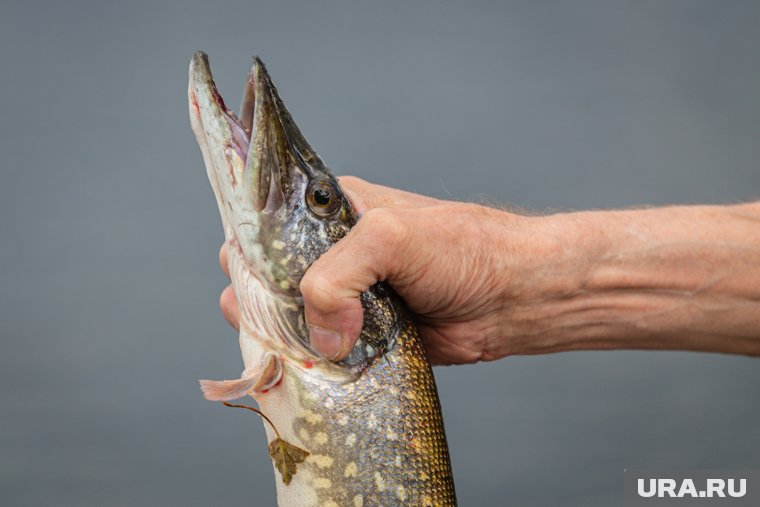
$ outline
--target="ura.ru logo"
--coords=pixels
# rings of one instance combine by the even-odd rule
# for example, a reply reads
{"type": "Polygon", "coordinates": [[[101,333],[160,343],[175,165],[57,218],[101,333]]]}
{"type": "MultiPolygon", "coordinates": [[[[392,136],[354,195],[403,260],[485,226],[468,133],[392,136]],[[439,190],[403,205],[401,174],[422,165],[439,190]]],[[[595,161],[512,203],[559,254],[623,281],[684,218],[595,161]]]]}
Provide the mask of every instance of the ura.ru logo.
{"type": "Polygon", "coordinates": [[[673,498],[724,498],[728,497],[739,498],[746,495],[746,478],[736,479],[731,478],[727,479],[707,478],[703,489],[698,489],[693,479],[686,478],[679,482],[671,478],[645,479],[639,478],[637,482],[637,491],[639,496],[645,498],[657,497],[662,498],[668,497],[673,498]]]}

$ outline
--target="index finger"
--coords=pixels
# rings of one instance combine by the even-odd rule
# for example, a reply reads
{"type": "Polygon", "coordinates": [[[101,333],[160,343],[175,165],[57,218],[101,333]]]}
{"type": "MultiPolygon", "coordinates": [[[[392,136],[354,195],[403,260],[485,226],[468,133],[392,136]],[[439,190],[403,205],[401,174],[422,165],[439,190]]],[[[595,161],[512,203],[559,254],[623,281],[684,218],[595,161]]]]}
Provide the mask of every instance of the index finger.
{"type": "Polygon", "coordinates": [[[339,183],[360,215],[374,208],[417,208],[433,206],[441,203],[440,200],[418,194],[371,183],[353,176],[340,176],[339,183]]]}

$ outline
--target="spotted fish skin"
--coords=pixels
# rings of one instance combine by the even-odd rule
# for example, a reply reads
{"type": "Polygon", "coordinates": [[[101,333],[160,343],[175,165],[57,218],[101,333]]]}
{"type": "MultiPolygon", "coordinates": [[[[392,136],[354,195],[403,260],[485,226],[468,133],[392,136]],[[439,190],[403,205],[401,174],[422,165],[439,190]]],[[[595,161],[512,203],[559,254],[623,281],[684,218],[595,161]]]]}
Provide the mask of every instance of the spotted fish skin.
{"type": "Polygon", "coordinates": [[[283,103],[262,62],[255,57],[245,88],[243,103],[239,117],[226,107],[213,81],[207,56],[199,51],[191,60],[188,93],[190,118],[218,204],[224,230],[230,276],[240,309],[240,344],[245,370],[238,380],[200,382],[206,399],[224,401],[251,395],[268,421],[265,427],[269,444],[288,443],[274,449],[296,449],[298,459],[287,461],[283,454],[272,454],[279,507],[448,506],[456,505],[453,477],[434,377],[415,325],[402,301],[383,282],[373,285],[360,295],[364,316],[362,330],[354,348],[342,362],[334,363],[319,356],[310,345],[299,284],[308,266],[348,233],[359,218],[337,181],[303,137],[283,103]]]}
{"type": "Polygon", "coordinates": [[[290,484],[286,486],[278,476],[277,487],[280,505],[392,506],[397,505],[432,506],[456,506],[452,474],[435,381],[415,327],[410,321],[399,328],[394,349],[371,364],[355,382],[343,383],[326,382],[306,374],[299,368],[288,366],[279,394],[270,392],[255,396],[262,409],[282,423],[278,426],[283,436],[311,453],[290,484]],[[288,428],[286,436],[282,428],[288,428]]]}

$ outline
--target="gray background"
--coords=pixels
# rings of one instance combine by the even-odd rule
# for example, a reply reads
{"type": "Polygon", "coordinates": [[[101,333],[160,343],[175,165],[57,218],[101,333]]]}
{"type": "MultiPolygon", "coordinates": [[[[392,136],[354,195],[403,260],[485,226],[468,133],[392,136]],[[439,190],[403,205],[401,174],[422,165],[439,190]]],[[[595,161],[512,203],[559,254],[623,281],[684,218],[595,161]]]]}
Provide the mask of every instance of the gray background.
{"type": "MultiPolygon", "coordinates": [[[[0,16],[0,339],[0,505],[230,505],[273,505],[274,484],[260,420],[202,400],[196,378],[228,378],[242,370],[236,338],[217,311],[217,297],[226,282],[215,261],[222,230],[200,155],[187,123],[186,69],[193,50],[207,50],[223,94],[236,104],[252,53],[262,54],[301,128],[335,171],[437,196],[471,200],[481,195],[534,210],[618,207],[645,203],[734,202],[760,195],[760,4],[756,2],[606,1],[591,2],[436,3],[214,2],[4,2],[0,16]]],[[[591,352],[507,359],[493,364],[437,369],[461,505],[578,506],[620,504],[624,467],[758,467],[760,452],[760,364],[757,359],[685,353],[591,352]]]]}

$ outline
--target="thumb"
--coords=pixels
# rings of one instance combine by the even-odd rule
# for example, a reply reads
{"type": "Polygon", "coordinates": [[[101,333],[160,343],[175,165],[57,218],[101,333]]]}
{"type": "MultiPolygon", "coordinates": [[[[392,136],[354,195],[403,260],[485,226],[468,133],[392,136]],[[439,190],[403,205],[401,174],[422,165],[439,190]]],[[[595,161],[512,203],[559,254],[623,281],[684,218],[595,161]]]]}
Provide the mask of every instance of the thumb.
{"type": "Polygon", "coordinates": [[[314,349],[328,359],[338,361],[346,357],[353,347],[361,331],[363,320],[363,309],[358,296],[376,282],[388,279],[399,267],[399,261],[408,258],[402,251],[407,243],[407,229],[398,213],[385,208],[376,208],[367,212],[350,232],[317,260],[306,272],[300,284],[300,289],[304,299],[305,316],[309,331],[310,342],[314,349]]]}

